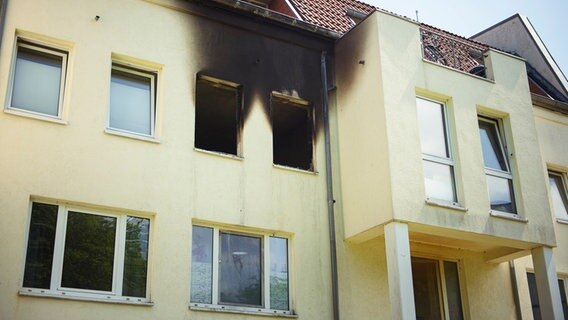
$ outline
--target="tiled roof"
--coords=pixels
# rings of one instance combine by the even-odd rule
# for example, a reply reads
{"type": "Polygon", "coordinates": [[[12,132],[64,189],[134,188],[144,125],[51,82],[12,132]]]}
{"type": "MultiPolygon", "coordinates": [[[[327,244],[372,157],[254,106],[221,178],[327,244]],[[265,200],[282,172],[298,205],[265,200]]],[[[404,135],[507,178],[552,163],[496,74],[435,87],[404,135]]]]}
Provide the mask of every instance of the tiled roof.
{"type": "Polygon", "coordinates": [[[289,0],[293,5],[304,21],[335,31],[342,33],[349,31],[356,23],[346,15],[348,8],[365,14],[369,14],[377,9],[375,7],[355,0],[289,0]]]}

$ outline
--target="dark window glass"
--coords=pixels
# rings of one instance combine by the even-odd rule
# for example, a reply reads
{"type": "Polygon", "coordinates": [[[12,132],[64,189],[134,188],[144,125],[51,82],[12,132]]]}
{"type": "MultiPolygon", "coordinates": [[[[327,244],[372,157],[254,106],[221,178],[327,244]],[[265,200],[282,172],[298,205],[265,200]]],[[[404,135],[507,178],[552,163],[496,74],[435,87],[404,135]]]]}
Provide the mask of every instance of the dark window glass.
{"type": "Polygon", "coordinates": [[[48,289],[50,288],[54,246],[58,211],[58,206],[38,203],[33,203],[32,206],[31,220],[28,239],[25,268],[23,286],[26,287],[48,289]]]}
{"type": "Polygon", "coordinates": [[[213,229],[211,228],[197,226],[193,226],[192,233],[192,253],[191,276],[191,302],[202,303],[212,303],[212,282],[213,270],[212,266],[213,260],[212,254],[213,250],[213,229]]]}
{"type": "Polygon", "coordinates": [[[220,233],[220,263],[219,286],[220,302],[223,303],[254,306],[262,306],[262,285],[261,281],[262,275],[261,243],[261,239],[256,237],[225,233],[220,233]]]}
{"type": "Polygon", "coordinates": [[[527,277],[531,302],[533,316],[534,320],[541,320],[540,307],[539,301],[536,284],[536,281],[534,273],[527,273],[527,277]]]}
{"type": "Polygon", "coordinates": [[[240,121],[241,99],[240,91],[236,88],[216,83],[198,78],[196,88],[195,141],[195,147],[201,149],[237,155],[240,129],[240,121]]]}
{"type": "Polygon", "coordinates": [[[458,267],[457,262],[444,261],[444,272],[448,305],[449,317],[450,320],[463,320],[463,312],[461,300],[461,296],[459,280],[458,267]]]}
{"type": "Polygon", "coordinates": [[[419,258],[412,258],[412,272],[416,315],[417,319],[442,320],[442,313],[440,299],[440,295],[438,261],[419,258]]]}
{"type": "Polygon", "coordinates": [[[148,254],[149,232],[150,221],[147,219],[127,216],[125,247],[124,268],[123,281],[123,290],[122,295],[126,296],[141,297],[146,297],[146,290],[148,263],[148,254]]]}
{"type": "Polygon", "coordinates": [[[563,310],[564,318],[567,319],[568,319],[568,304],[565,287],[564,280],[562,279],[558,279],[558,285],[559,285],[561,301],[563,310]]]}
{"type": "Polygon", "coordinates": [[[106,291],[112,290],[115,245],[116,225],[116,218],[105,216],[82,213],[70,211],[68,213],[65,243],[63,267],[61,285],[68,288],[75,288],[106,291]]]}
{"type": "Polygon", "coordinates": [[[275,164],[307,170],[313,170],[312,160],[313,148],[313,136],[312,111],[311,107],[298,105],[284,99],[273,98],[271,112],[273,131],[273,160],[275,164]]]}

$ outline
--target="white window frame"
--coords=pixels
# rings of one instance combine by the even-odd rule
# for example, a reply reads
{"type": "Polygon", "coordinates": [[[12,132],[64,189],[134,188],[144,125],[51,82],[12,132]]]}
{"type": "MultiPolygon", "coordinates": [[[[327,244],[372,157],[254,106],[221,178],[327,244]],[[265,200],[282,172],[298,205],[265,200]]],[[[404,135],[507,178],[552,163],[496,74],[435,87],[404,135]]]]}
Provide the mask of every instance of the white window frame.
{"type": "Polygon", "coordinates": [[[437,276],[438,284],[440,288],[439,295],[441,305],[439,310],[443,311],[444,319],[450,319],[449,308],[445,275],[444,262],[449,262],[456,263],[458,272],[458,278],[460,290],[460,297],[462,309],[462,314],[464,319],[469,319],[469,311],[467,303],[467,298],[463,271],[462,268],[462,263],[461,259],[453,258],[434,257],[429,255],[423,254],[425,255],[411,253],[411,258],[423,259],[437,262],[438,272],[437,276]]]}
{"type": "MultiPolygon", "coordinates": [[[[500,147],[500,151],[503,157],[507,171],[498,170],[493,168],[489,168],[484,165],[485,174],[491,176],[510,180],[512,200],[515,211],[514,213],[507,212],[491,209],[491,213],[497,213],[497,215],[503,215],[507,217],[511,217],[517,219],[520,217],[518,204],[517,203],[517,199],[515,183],[511,168],[511,161],[508,148],[503,124],[503,120],[480,115],[478,115],[478,120],[492,124],[496,127],[497,137],[496,137],[500,147]]],[[[491,200],[489,193],[489,200],[491,200]]]]}
{"type": "MultiPolygon", "coordinates": [[[[151,304],[150,300],[150,261],[148,264],[146,280],[146,297],[136,297],[122,296],[124,265],[126,238],[126,220],[129,216],[139,218],[151,220],[148,216],[132,214],[123,214],[111,213],[83,207],[63,204],[56,202],[39,200],[30,202],[26,235],[26,251],[28,246],[33,203],[45,204],[58,206],[57,217],[51,274],[50,289],[27,287],[23,287],[24,277],[21,277],[20,288],[20,294],[84,300],[105,301],[120,303],[143,304],[151,304]],[[67,224],[68,215],[69,211],[93,215],[116,218],[116,226],[114,255],[112,291],[104,291],[75,288],[65,288],[61,284],[67,224]]],[[[22,274],[24,274],[27,260],[27,251],[24,258],[22,274]]],[[[150,243],[148,245],[148,261],[151,260],[151,248],[150,243]]],[[[150,226],[149,242],[151,238],[152,229],[150,226]]]]}
{"type": "Polygon", "coordinates": [[[5,107],[5,111],[13,112],[17,114],[26,115],[41,119],[63,120],[63,108],[65,97],[65,89],[67,86],[67,72],[69,55],[69,51],[64,49],[28,39],[23,37],[16,37],[16,42],[12,59],[12,63],[10,75],[9,89],[9,93],[5,107]],[[58,111],[56,116],[39,112],[18,108],[12,106],[12,100],[15,81],[17,56],[20,48],[25,48],[29,50],[54,56],[58,56],[62,58],[61,67],[61,71],[58,107],[58,111]]]}
{"type": "Polygon", "coordinates": [[[108,112],[106,130],[109,132],[116,132],[125,134],[130,136],[130,135],[154,139],[156,137],[157,101],[157,90],[158,72],[155,70],[142,67],[118,61],[113,61],[112,63],[109,86],[109,91],[108,112]],[[151,114],[150,123],[150,134],[146,134],[119,128],[115,128],[111,126],[111,99],[110,88],[114,70],[133,75],[150,79],[150,109],[151,114]]]}
{"type": "MultiPolygon", "coordinates": [[[[568,201],[568,189],[567,182],[568,180],[565,172],[548,168],[547,173],[547,178],[550,178],[550,176],[555,176],[559,178],[562,184],[559,188],[560,195],[563,199],[565,208],[568,214],[568,207],[565,206],[568,201]]],[[[554,211],[556,220],[563,223],[568,223],[568,215],[562,216],[558,216],[554,211]]],[[[552,201],[552,197],[549,197],[551,202],[551,207],[555,212],[552,201]]],[[[550,183],[549,186],[549,193],[550,191],[550,183]]],[[[548,196],[551,196],[550,192],[548,196]]]]}
{"type": "MultiPolygon", "coordinates": [[[[272,315],[294,315],[292,298],[293,286],[293,271],[291,265],[291,240],[289,236],[271,233],[261,232],[242,231],[229,228],[212,225],[202,224],[192,224],[197,227],[209,228],[213,230],[212,255],[212,273],[211,304],[192,302],[188,302],[191,310],[221,311],[250,313],[256,313],[272,315]],[[262,284],[261,289],[263,306],[245,306],[229,304],[220,304],[219,280],[220,248],[220,234],[222,233],[261,238],[261,249],[262,255],[261,259],[262,267],[262,284]],[[287,249],[288,267],[288,310],[270,309],[270,265],[268,262],[270,258],[270,237],[286,239],[288,245],[287,249]]],[[[190,289],[191,287],[191,278],[190,280],[190,289]]]]}
{"type": "Polygon", "coordinates": [[[447,203],[453,206],[460,206],[460,198],[458,194],[457,184],[456,177],[456,165],[453,154],[452,141],[449,123],[448,120],[448,108],[447,104],[441,101],[430,99],[423,96],[416,96],[416,99],[420,99],[434,103],[440,105],[443,115],[443,120],[445,136],[445,142],[447,150],[449,156],[446,158],[441,157],[424,153],[422,153],[422,160],[444,165],[449,166],[451,170],[452,180],[452,187],[455,198],[451,203],[446,200],[432,198],[427,198],[427,201],[441,202],[443,204],[447,203]]]}

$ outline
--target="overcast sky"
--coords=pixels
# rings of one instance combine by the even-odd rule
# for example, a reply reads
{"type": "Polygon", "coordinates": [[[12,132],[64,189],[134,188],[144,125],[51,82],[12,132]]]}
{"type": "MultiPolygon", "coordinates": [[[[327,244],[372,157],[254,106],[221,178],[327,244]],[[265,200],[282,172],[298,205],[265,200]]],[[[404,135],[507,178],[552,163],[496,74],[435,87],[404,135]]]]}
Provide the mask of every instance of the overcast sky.
{"type": "Polygon", "coordinates": [[[568,77],[568,14],[568,0],[459,0],[455,1],[443,0],[362,0],[362,1],[376,6],[411,18],[416,19],[416,9],[420,21],[465,37],[469,37],[517,13],[527,16],[559,66],[562,70],[564,75],[568,77]]]}

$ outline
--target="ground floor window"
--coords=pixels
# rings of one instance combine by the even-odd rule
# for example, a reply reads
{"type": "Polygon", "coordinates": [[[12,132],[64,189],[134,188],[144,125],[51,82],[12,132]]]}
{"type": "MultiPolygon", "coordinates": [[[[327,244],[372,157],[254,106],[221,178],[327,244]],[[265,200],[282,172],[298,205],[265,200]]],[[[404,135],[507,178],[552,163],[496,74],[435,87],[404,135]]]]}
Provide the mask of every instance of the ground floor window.
{"type": "MultiPolygon", "coordinates": [[[[531,272],[527,272],[527,277],[531,302],[533,316],[534,320],[540,320],[542,319],[540,311],[540,305],[537,290],[535,274],[531,272]]],[[[568,319],[568,306],[566,292],[566,283],[565,279],[558,279],[558,282],[564,317],[566,319],[568,319]]]]}
{"type": "Polygon", "coordinates": [[[411,261],[415,304],[417,320],[435,320],[439,319],[460,320],[464,319],[460,284],[459,277],[459,267],[457,262],[453,261],[440,260],[412,257],[411,261]]]}
{"type": "Polygon", "coordinates": [[[32,202],[22,292],[71,297],[90,298],[109,300],[124,300],[144,302],[148,297],[148,260],[150,220],[147,218],[50,203],[32,202]]]}
{"type": "Polygon", "coordinates": [[[191,306],[218,309],[233,309],[246,311],[265,312],[287,314],[291,314],[290,293],[289,250],[289,242],[287,238],[260,233],[239,232],[222,228],[194,225],[192,231],[191,297],[191,306]]]}

